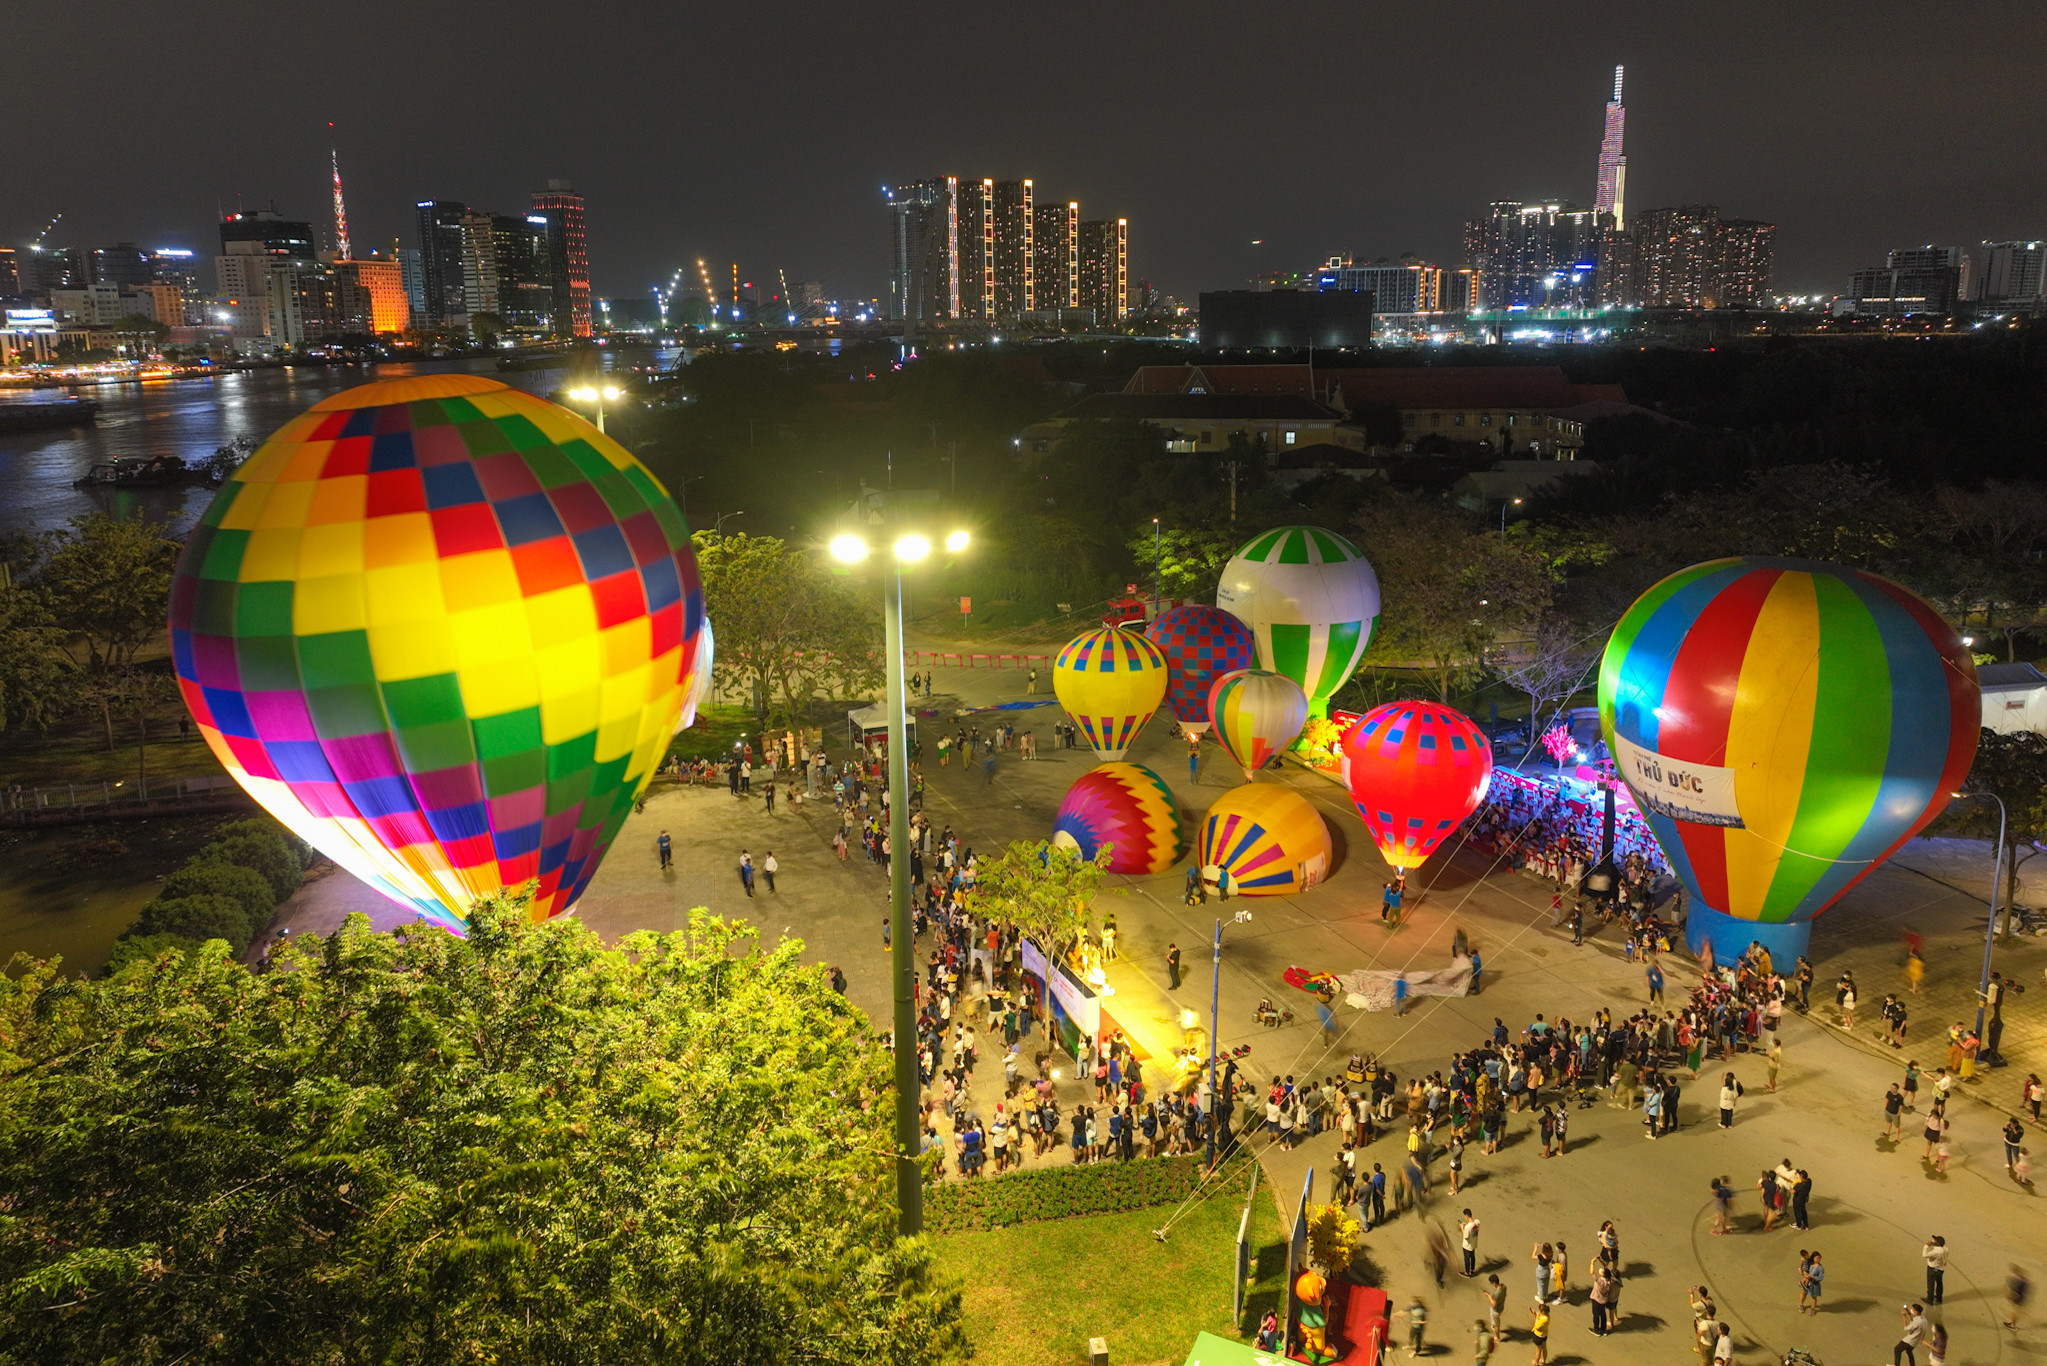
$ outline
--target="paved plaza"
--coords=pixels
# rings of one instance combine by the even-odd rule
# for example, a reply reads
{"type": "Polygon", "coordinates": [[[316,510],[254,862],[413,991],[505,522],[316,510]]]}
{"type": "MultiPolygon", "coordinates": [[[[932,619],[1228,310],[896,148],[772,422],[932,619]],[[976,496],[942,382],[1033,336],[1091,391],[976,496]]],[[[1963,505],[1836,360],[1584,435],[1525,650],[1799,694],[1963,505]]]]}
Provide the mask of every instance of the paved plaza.
{"type": "MultiPolygon", "coordinates": [[[[1889,1360],[1901,1302],[1924,1299],[1920,1245],[1940,1233],[1953,1251],[1944,1311],[1954,1364],[2047,1359],[2047,1323],[2009,1334],[1998,1327],[2008,1263],[2047,1275],[2047,1206],[2005,1175],[1998,1133],[2027,1070],[2047,1071],[2047,939],[1998,948],[1999,968],[2029,988],[2008,1007],[2004,1051],[2013,1063],[1961,1088],[1950,1171],[1931,1172],[1910,1116],[1902,1146],[1880,1140],[1882,1096],[1909,1054],[1930,1070],[1945,1059],[1944,1025],[1973,1015],[1988,876],[1988,850],[1970,841],[1925,841],[1874,874],[1817,923],[1813,1015],[1786,1017],[1782,1089],[1769,1095],[1759,1057],[1728,1064],[1747,1087],[1732,1131],[1713,1126],[1719,1064],[1686,1088],[1678,1134],[1646,1143],[1638,1115],[1601,1103],[1573,1112],[1568,1152],[1544,1161],[1527,1114],[1514,1115],[1498,1156],[1467,1149],[1465,1192],[1451,1197],[1438,1171],[1432,1202],[1369,1233],[1366,1249],[1398,1304],[1425,1292],[1437,1349],[1463,1357],[1481,1296],[1454,1276],[1440,1292],[1421,1268],[1427,1222],[1453,1227],[1466,1204],[1482,1221],[1480,1262],[1509,1286],[1509,1328],[1526,1327],[1533,1243],[1568,1243],[1572,1289],[1551,1333],[1552,1363],[1686,1361],[1691,1286],[1709,1286],[1746,1362],[1773,1361],[1798,1344],[1832,1365],[1889,1360]],[[1874,1037],[1875,1003],[1901,985],[1899,938],[1908,926],[1926,937],[1927,994],[1912,1001],[1911,1045],[1900,1055],[1874,1037]],[[1603,1218],[1618,1222],[1625,1278],[1618,1337],[1591,1337],[1584,1274],[1603,1218]],[[1814,1176],[1813,1229],[1761,1232],[1756,1176],[1786,1158],[1814,1176]],[[1798,1314],[1798,1253],[1818,1248],[1828,1264],[1824,1313],[1798,1314]],[[1835,1023],[1830,984],[1844,966],[1862,983],[1863,1024],[1854,1036],[1835,1023]],[[1724,1174],[1741,1194],[1737,1233],[1712,1237],[1709,1181],[1724,1174]]],[[[1219,992],[1221,1047],[1250,1046],[1243,1075],[1338,1076],[1352,1052],[1376,1052],[1405,1079],[1440,1068],[1502,1020],[1516,1033],[1538,1013],[1582,1021],[1603,1005],[1621,1017],[1645,1002],[1643,971],[1596,934],[1580,947],[1549,924],[1547,889],[1468,850],[1434,860],[1411,880],[1407,923],[1389,932],[1375,914],[1385,870],[1341,788],[1321,776],[1294,768],[1258,779],[1291,785],[1323,809],[1337,844],[1330,880],[1299,897],[1233,899],[1253,920],[1227,928],[1219,992]],[[1440,968],[1460,927],[1484,951],[1483,995],[1421,999],[1403,1019],[1338,1006],[1337,1038],[1325,1041],[1310,998],[1282,983],[1288,965],[1331,971],[1440,968]],[[1261,996],[1295,1008],[1292,1026],[1261,1029],[1252,1016],[1261,996]]],[[[886,881],[856,850],[841,864],[828,845],[836,821],[829,802],[774,812],[714,788],[658,788],[625,829],[577,911],[608,939],[638,928],[673,929],[692,905],[802,939],[811,958],[843,968],[850,997],[882,1023],[887,1019],[886,881]],[[735,869],[741,848],[781,863],[777,889],[746,897],[735,869]],[[664,828],[674,837],[674,867],[660,870],[654,844],[664,828]]],[[[1182,1011],[1208,1016],[1215,905],[1182,905],[1183,865],[1157,878],[1108,878],[1097,908],[1116,912],[1122,957],[1110,967],[1108,1011],[1155,1058],[1182,1043],[1182,1011]],[[1181,948],[1183,986],[1167,991],[1167,944],[1181,948]]],[[[1055,706],[1008,714],[1047,746],[1038,762],[998,755],[992,781],[977,767],[927,768],[926,811],[978,852],[1047,834],[1061,794],[1093,762],[1090,752],[1049,749],[1055,706]]],[[[1195,779],[1161,716],[1129,754],[1171,784],[1189,822],[1241,776],[1212,744],[1195,779]]],[[[961,709],[1025,699],[1022,672],[942,668],[927,709],[927,746],[961,709]]],[[[405,917],[341,874],[309,884],[286,910],[296,932],[324,932],[351,908],[393,925],[405,917]]],[[[1331,1132],[1262,1159],[1284,1202],[1314,1168],[1321,1196],[1339,1139],[1331,1132]]],[[[999,1049],[984,1048],[975,1096],[984,1115],[1000,1097],[999,1049]]],[[[1678,1006],[1696,975],[1675,955],[1668,998],[1678,1006]]],[[[1362,1158],[1396,1169],[1397,1141],[1382,1137],[1362,1158]]],[[[1516,1331],[1495,1361],[1519,1362],[1527,1334],[1516,1331]]],[[[1083,1098],[1070,1077],[1061,1084],[1063,1109],[1083,1098]]]]}

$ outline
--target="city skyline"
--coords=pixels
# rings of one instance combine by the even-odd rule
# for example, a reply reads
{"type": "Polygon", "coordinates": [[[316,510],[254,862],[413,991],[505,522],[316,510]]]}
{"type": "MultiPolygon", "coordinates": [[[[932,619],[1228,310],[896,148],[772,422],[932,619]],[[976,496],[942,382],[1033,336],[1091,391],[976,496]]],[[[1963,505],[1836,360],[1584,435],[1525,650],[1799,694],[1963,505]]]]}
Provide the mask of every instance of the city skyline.
{"type": "MultiPolygon", "coordinates": [[[[1789,16],[1746,5],[1683,21],[1594,4],[1539,16],[1487,3],[1454,19],[1415,6],[1389,16],[1416,51],[1476,30],[1503,48],[1552,52],[1557,28],[1584,35],[1521,82],[1445,85],[1442,71],[1380,72],[1363,88],[1346,74],[1343,43],[1297,45],[1288,34],[1341,27],[1343,10],[1309,6],[1284,33],[1223,23],[1154,28],[1140,17],[1085,12],[1103,40],[1014,61],[995,16],[954,15],[941,25],[901,12],[883,23],[814,5],[696,8],[685,18],[598,3],[577,16],[593,66],[586,100],[526,97],[551,85],[550,10],[514,2],[492,10],[448,5],[507,94],[490,100],[432,78],[431,54],[378,37],[381,9],[324,37],[333,57],[313,70],[283,60],[260,25],[206,31],[153,13],[131,14],[102,98],[75,108],[64,133],[15,145],[0,239],[20,245],[59,211],[68,242],[194,246],[221,211],[275,203],[288,217],[323,217],[337,144],[358,241],[405,236],[411,207],[425,197],[509,205],[551,177],[569,178],[599,207],[590,224],[599,295],[636,295],[699,256],[826,282],[841,297],[885,297],[887,263],[874,188],[936,166],[1011,168],[1144,225],[1144,274],[1179,296],[1339,252],[1453,262],[1462,224],[1479,205],[1508,197],[1595,200],[1602,99],[1616,62],[1630,66],[1628,206],[1720,203],[1780,226],[1777,273],[1785,290],[1844,290],[1851,273],[1901,243],[2033,239],[2047,231],[2047,200],[2027,170],[2027,113],[2044,99],[2024,73],[2038,52],[2024,41],[1983,46],[1945,25],[1900,52],[1836,61],[1841,31],[1867,11],[1820,4],[1789,16]],[[144,52],[175,67],[203,60],[235,73],[262,118],[225,119],[194,137],[159,140],[121,136],[150,120],[157,87],[119,77],[144,52]],[[973,52],[1000,58],[975,65],[972,99],[941,81],[866,108],[862,90],[902,91],[904,72],[948,70],[973,52]],[[794,36],[803,70],[836,73],[822,97],[784,98],[794,36]],[[624,69],[616,53],[674,53],[674,81],[624,69]],[[759,54],[759,62],[686,63],[688,50],[759,54]],[[1207,94],[1234,82],[1262,92],[1256,101],[1207,94]]],[[[14,33],[28,98],[58,99],[76,12],[23,14],[14,33]]]]}

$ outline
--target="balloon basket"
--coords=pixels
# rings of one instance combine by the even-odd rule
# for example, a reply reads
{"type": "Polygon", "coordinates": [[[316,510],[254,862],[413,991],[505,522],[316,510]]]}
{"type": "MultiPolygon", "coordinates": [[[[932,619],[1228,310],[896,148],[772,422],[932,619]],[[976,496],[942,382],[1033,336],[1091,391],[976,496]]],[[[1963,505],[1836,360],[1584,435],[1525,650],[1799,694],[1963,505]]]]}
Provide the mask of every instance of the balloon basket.
{"type": "Polygon", "coordinates": [[[1714,962],[1719,965],[1733,965],[1752,943],[1761,943],[1770,954],[1777,971],[1786,974],[1796,958],[1807,954],[1811,935],[1811,920],[1777,923],[1740,919],[1694,903],[1689,907],[1685,927],[1686,944],[1695,957],[1702,956],[1705,945],[1711,943],[1714,962]]]}

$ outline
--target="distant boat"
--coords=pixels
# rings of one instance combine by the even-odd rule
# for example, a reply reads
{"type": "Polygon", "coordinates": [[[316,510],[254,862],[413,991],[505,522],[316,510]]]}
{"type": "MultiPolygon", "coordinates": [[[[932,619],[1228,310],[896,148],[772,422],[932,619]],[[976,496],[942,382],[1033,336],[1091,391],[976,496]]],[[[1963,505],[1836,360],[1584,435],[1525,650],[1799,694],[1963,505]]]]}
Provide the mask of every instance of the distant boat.
{"type": "Polygon", "coordinates": [[[152,457],[131,456],[94,464],[72,485],[77,488],[165,488],[196,484],[217,486],[256,449],[255,440],[243,435],[230,443],[217,448],[213,455],[201,461],[189,462],[173,454],[163,454],[152,457]]]}
{"type": "Polygon", "coordinates": [[[66,428],[93,424],[100,404],[88,400],[66,399],[47,402],[0,403],[0,435],[66,428]]]}

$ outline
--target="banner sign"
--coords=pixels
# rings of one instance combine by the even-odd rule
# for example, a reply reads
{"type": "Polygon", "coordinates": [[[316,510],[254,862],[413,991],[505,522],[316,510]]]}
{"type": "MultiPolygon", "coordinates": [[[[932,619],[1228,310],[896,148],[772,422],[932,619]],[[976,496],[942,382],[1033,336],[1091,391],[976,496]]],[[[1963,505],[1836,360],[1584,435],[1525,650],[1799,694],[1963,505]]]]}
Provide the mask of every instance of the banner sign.
{"type": "Polygon", "coordinates": [[[1611,743],[1618,770],[1643,810],[1692,823],[1733,828],[1744,828],[1737,804],[1733,769],[1672,759],[1641,747],[1616,733],[1611,743]]]}

